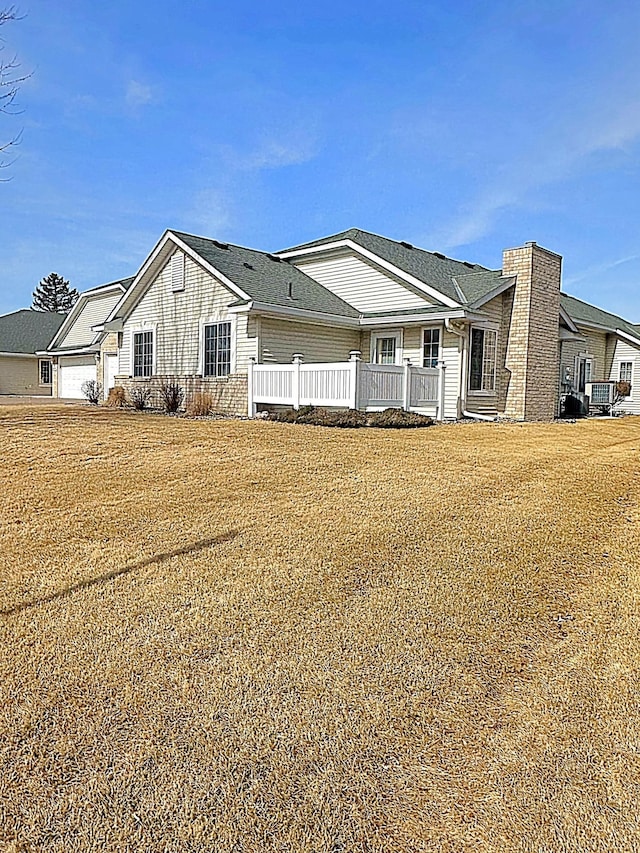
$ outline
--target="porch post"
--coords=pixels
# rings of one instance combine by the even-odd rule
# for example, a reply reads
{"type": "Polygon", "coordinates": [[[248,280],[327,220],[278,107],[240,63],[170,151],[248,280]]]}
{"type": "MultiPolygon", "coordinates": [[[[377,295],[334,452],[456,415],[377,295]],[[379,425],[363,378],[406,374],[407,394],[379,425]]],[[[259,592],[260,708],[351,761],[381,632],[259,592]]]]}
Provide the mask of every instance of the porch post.
{"type": "Polygon", "coordinates": [[[404,411],[409,411],[411,403],[411,362],[409,358],[404,358],[403,389],[403,398],[402,407],[404,411]]]}
{"type": "Polygon", "coordinates": [[[361,359],[361,352],[355,350],[349,352],[350,375],[349,406],[352,409],[359,409],[359,379],[360,371],[359,366],[361,359]]]}
{"type": "Polygon", "coordinates": [[[443,359],[438,362],[439,373],[438,380],[438,402],[436,418],[437,421],[444,421],[444,408],[445,386],[445,375],[446,365],[443,359]]]}
{"type": "Polygon", "coordinates": [[[248,417],[252,419],[256,415],[254,400],[254,373],[255,357],[250,357],[248,365],[247,379],[248,399],[248,417]]]}
{"type": "Polygon", "coordinates": [[[295,353],[293,356],[292,392],[293,402],[292,404],[294,409],[297,410],[300,408],[300,372],[303,355],[299,353],[295,353]]]}

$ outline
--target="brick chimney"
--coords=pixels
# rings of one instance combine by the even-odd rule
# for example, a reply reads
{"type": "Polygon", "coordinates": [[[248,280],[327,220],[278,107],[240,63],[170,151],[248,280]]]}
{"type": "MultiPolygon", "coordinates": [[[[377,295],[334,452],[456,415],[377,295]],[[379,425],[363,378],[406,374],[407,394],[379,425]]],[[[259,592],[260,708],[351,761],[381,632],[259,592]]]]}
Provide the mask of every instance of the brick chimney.
{"type": "Polygon", "coordinates": [[[528,242],[522,247],[503,251],[503,275],[516,275],[516,283],[506,351],[505,367],[510,373],[506,395],[505,415],[518,420],[537,421],[551,421],[557,414],[559,380],[559,314],[560,306],[561,256],[539,246],[534,242],[528,242]]]}

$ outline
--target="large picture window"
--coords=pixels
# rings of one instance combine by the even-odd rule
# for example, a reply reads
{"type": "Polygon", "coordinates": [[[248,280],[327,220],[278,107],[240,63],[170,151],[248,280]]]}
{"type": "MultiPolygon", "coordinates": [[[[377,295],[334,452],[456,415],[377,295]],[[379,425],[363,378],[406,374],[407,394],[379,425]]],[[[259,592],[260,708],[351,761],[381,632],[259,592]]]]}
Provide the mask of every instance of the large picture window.
{"type": "Polygon", "coordinates": [[[470,376],[469,387],[471,391],[480,391],[491,392],[495,391],[497,333],[493,330],[472,328],[471,333],[470,376]]]}
{"type": "Polygon", "coordinates": [[[220,377],[229,375],[231,368],[231,322],[222,322],[204,326],[204,376],[220,377]]]}
{"type": "Polygon", "coordinates": [[[145,331],[143,332],[135,332],[133,336],[133,377],[146,378],[153,376],[153,331],[145,331]]]}
{"type": "Polygon", "coordinates": [[[439,357],[440,335],[440,328],[428,328],[423,330],[423,367],[428,367],[433,368],[437,367],[439,357]]]}

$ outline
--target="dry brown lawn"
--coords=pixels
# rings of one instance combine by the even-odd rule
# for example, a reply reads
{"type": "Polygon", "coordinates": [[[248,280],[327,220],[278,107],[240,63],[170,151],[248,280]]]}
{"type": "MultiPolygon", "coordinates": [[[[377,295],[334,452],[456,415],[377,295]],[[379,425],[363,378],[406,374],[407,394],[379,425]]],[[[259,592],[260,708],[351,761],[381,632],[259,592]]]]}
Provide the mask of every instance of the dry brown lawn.
{"type": "Polygon", "coordinates": [[[257,422],[196,421],[54,405],[35,408],[0,408],[0,612],[0,851],[80,851],[322,851],[329,853],[376,851],[640,851],[639,607],[640,603],[640,418],[547,425],[459,425],[404,432],[345,431],[257,422]]]}

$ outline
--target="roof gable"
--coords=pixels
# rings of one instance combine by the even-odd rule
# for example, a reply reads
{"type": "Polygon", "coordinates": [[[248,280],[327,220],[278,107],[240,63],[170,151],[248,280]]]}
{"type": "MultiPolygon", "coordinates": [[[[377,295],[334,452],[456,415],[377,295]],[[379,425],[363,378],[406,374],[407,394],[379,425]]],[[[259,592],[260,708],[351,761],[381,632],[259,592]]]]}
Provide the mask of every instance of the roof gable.
{"type": "Polygon", "coordinates": [[[215,269],[240,287],[250,299],[262,303],[297,308],[305,310],[342,316],[358,317],[358,313],[353,307],[289,262],[269,253],[179,232],[170,232],[175,234],[215,269]]]}
{"type": "Polygon", "coordinates": [[[72,310],[48,346],[50,350],[62,348],[72,349],[90,346],[96,339],[98,335],[91,327],[102,324],[126,291],[130,288],[134,277],[130,277],[92,288],[81,293],[72,310]]]}
{"type": "Polygon", "coordinates": [[[613,332],[620,330],[630,335],[636,339],[640,340],[640,327],[629,322],[618,316],[605,311],[567,294],[561,293],[561,304],[574,323],[600,326],[604,330],[613,332]]]}
{"type": "Polygon", "coordinates": [[[342,241],[350,241],[374,254],[438,292],[448,300],[460,305],[460,293],[453,280],[455,276],[462,276],[474,272],[488,272],[487,268],[464,261],[455,260],[437,252],[431,252],[414,246],[409,242],[397,241],[359,229],[353,228],[330,236],[284,250],[279,254],[288,255],[342,241]]]}
{"type": "Polygon", "coordinates": [[[11,353],[24,353],[31,354],[45,349],[65,320],[67,315],[61,313],[28,309],[23,309],[0,317],[0,352],[11,353]]]}

